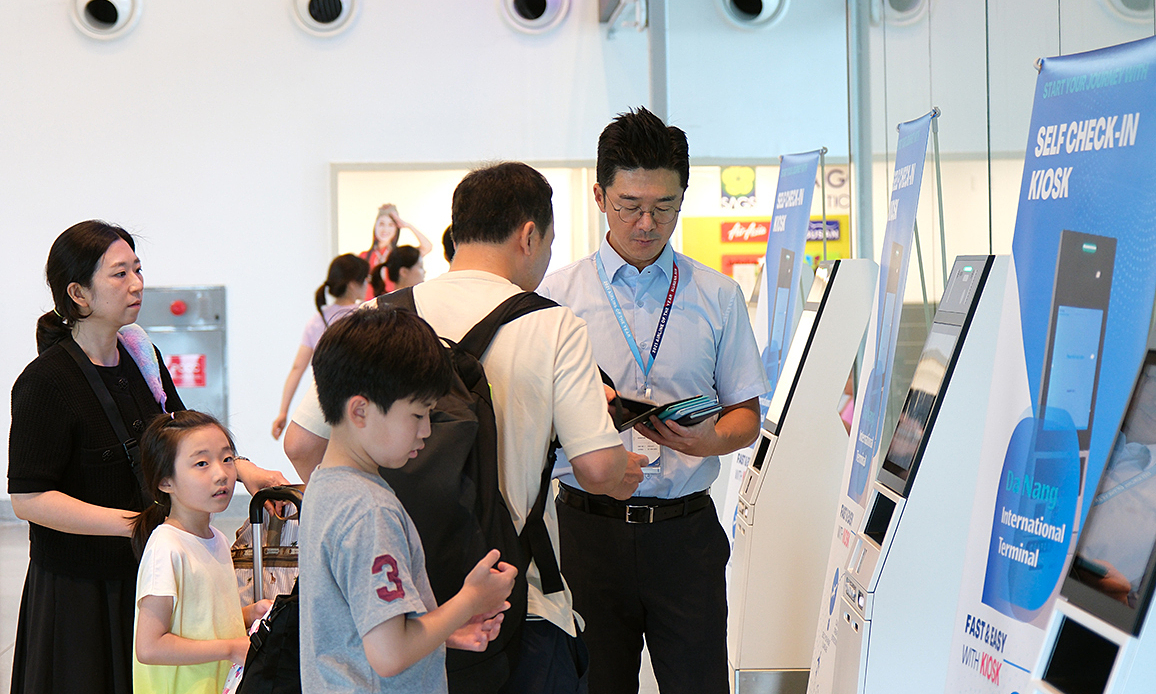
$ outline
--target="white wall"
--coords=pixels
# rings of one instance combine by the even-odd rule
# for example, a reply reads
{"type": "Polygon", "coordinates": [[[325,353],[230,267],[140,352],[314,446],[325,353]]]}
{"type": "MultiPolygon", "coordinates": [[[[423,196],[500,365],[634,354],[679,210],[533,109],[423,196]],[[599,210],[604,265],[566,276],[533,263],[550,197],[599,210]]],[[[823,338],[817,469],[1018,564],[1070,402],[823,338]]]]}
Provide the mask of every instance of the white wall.
{"type": "MultiPolygon", "coordinates": [[[[6,0],[0,30],[0,201],[5,227],[0,276],[7,300],[0,304],[0,319],[11,335],[0,344],[0,390],[4,393],[34,353],[34,321],[52,305],[42,274],[50,242],[70,224],[93,216],[121,224],[142,238],[138,246],[149,285],[222,284],[228,286],[230,422],[242,450],[260,464],[290,471],[279,445],[268,435],[282,385],[330,255],[330,162],[475,162],[500,158],[545,161],[592,159],[598,133],[613,114],[647,100],[646,35],[623,31],[609,41],[598,24],[596,3],[576,0],[565,25],[545,36],[520,36],[506,26],[494,1],[459,1],[431,9],[428,3],[365,1],[352,29],[335,40],[316,39],[302,32],[291,19],[290,1],[145,0],[141,20],[131,34],[108,44],[85,38],[72,26],[64,0],[6,0]]],[[[0,431],[8,431],[9,398],[0,398],[0,431]]]]}
{"type": "Polygon", "coordinates": [[[774,24],[755,29],[739,28],[726,19],[718,0],[667,0],[669,121],[687,131],[692,158],[731,159],[775,159],[782,154],[813,150],[827,145],[831,159],[846,161],[848,152],[846,20],[844,0],[789,0],[785,13],[774,24]]]}

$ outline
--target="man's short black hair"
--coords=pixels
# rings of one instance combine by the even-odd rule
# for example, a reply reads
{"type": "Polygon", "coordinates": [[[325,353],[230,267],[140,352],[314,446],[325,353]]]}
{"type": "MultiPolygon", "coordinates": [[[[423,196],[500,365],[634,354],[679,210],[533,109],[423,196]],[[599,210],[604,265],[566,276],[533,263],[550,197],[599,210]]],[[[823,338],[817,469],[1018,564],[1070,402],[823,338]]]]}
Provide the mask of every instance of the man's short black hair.
{"type": "Polygon", "coordinates": [[[452,376],[448,355],[432,328],[416,314],[406,310],[376,307],[354,311],[332,323],[324,332],[314,352],[312,364],[320,406],[326,422],[333,426],[341,422],[347,400],[360,394],[385,412],[398,400],[433,401],[449,392],[452,376]]]}
{"type": "Polygon", "coordinates": [[[473,243],[503,243],[519,228],[528,221],[534,222],[540,235],[544,236],[552,221],[552,188],[542,174],[528,165],[518,162],[505,162],[472,171],[466,175],[454,191],[452,202],[452,236],[454,244],[473,243]]]}
{"type": "Polygon", "coordinates": [[[604,191],[612,185],[618,170],[644,169],[649,170],[667,169],[677,172],[682,190],[687,189],[689,178],[689,159],[687,138],[685,132],[674,126],[667,126],[654,114],[642,106],[635,110],[619,114],[601,133],[598,144],[596,170],[597,181],[604,191]]]}

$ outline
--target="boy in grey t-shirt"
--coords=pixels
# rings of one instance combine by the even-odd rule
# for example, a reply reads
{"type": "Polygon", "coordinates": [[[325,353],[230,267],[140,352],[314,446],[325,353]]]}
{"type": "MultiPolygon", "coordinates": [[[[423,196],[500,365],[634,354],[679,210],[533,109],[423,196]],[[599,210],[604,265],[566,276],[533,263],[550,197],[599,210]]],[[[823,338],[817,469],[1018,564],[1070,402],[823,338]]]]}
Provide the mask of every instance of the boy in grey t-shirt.
{"type": "Polygon", "coordinates": [[[439,608],[430,590],[420,538],[408,514],[378,471],[378,467],[399,468],[415,455],[430,432],[429,412],[435,400],[448,391],[451,375],[448,359],[433,330],[413,313],[388,309],[357,310],[331,326],[320,339],[312,361],[322,413],[333,428],[324,459],[308,484],[301,522],[301,678],[304,692],[446,692],[444,646],[480,651],[497,635],[516,570],[491,551],[468,575],[461,591],[439,608]]]}

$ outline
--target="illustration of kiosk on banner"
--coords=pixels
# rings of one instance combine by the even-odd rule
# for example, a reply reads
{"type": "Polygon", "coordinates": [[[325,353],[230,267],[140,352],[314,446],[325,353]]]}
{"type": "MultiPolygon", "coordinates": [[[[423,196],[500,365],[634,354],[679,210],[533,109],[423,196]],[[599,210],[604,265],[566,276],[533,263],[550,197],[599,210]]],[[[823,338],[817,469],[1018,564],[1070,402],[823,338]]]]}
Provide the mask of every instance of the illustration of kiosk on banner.
{"type": "Polygon", "coordinates": [[[729,599],[728,649],[736,693],[772,686],[776,692],[803,692],[806,687],[813,638],[814,606],[825,590],[822,584],[849,435],[837,409],[870,315],[878,268],[871,259],[825,261],[817,271],[752,457],[740,485],[729,599]]]}
{"type": "MultiPolygon", "coordinates": [[[[961,359],[991,275],[994,290],[986,302],[979,329],[990,334],[979,336],[978,342],[993,342],[1007,271],[1007,259],[990,256],[961,256],[956,259],[915,372],[894,433],[868,497],[867,512],[854,540],[833,616],[837,620],[833,691],[842,694],[865,691],[873,621],[890,620],[903,623],[902,643],[882,644],[886,649],[910,651],[910,640],[936,636],[926,632],[918,614],[902,616],[897,609],[875,611],[875,595],[893,546],[907,542],[907,554],[924,555],[912,565],[901,560],[890,578],[901,584],[899,592],[925,590],[926,584],[948,582],[938,571],[951,563],[935,561],[935,554],[943,550],[934,539],[920,547],[919,529],[945,520],[935,516],[943,506],[937,500],[912,513],[915,536],[899,533],[907,505],[915,487],[917,473],[925,466],[925,477],[957,473],[960,466],[978,467],[978,460],[947,460],[942,456],[924,461],[924,455],[937,431],[937,423],[955,376],[966,387],[990,373],[990,358],[961,359]],[[955,467],[941,472],[932,467],[955,467]]],[[[953,611],[943,614],[942,642],[949,642],[953,611]]],[[[950,439],[961,422],[943,419],[942,428],[950,439]]],[[[909,609],[922,610],[930,607],[924,600],[908,600],[909,609]]],[[[953,515],[965,520],[971,503],[966,503],[953,515]]],[[[955,397],[955,410],[972,404],[955,397]]],[[[980,352],[993,352],[989,345],[980,345],[980,352]]],[[[966,523],[961,524],[960,536],[965,536],[966,523]]],[[[870,691],[889,691],[888,687],[876,687],[870,691]]],[[[948,416],[954,419],[957,412],[948,411],[948,416]]]]}
{"type": "Polygon", "coordinates": [[[1152,692],[1156,678],[1156,630],[1149,615],[1156,581],[1156,344],[1150,336],[1147,355],[1139,373],[1115,445],[1092,502],[1073,560],[1051,618],[1041,655],[1032,675],[1034,692],[1049,694],[1118,694],[1152,692]]]}
{"type": "MultiPolygon", "coordinates": [[[[784,247],[780,252],[777,283],[775,287],[770,315],[772,319],[770,336],[781,338],[788,334],[786,323],[789,316],[793,318],[789,312],[792,281],[795,263],[795,252],[784,247]]],[[[766,349],[763,359],[769,374],[772,370],[776,376],[781,373],[782,357],[786,346],[773,340],[766,349]]]]}
{"type": "Polygon", "coordinates": [[[1083,486],[1092,429],[1117,239],[1065,230],[1061,234],[1049,326],[1036,417],[1021,420],[1009,441],[994,512],[982,602],[1007,615],[1042,627],[1049,618],[1045,607],[1057,588],[1070,551],[1072,530],[1078,527],[1083,503],[1083,486]],[[1036,528],[1009,527],[1005,513],[1038,520],[1036,528]]]}

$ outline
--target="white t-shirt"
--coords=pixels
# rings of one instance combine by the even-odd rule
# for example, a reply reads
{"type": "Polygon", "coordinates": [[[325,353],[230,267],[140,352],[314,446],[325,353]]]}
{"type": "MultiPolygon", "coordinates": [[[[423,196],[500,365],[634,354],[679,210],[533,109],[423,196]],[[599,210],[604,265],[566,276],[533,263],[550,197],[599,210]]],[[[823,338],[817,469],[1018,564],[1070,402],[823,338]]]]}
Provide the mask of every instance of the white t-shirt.
{"type": "MultiPolygon", "coordinates": [[[[568,459],[622,444],[607,411],[605,397],[585,325],[566,307],[555,307],[532,312],[502,327],[482,359],[491,387],[497,427],[500,485],[517,529],[521,529],[537,495],[549,445],[556,433],[568,459]]],[[[522,291],[508,280],[486,271],[452,271],[414,287],[414,298],[419,314],[444,338],[457,341],[504,300],[522,291]]],[[[532,563],[527,574],[529,586],[528,613],[544,618],[574,636],[575,630],[570,589],[549,595],[542,594],[538,568],[532,563]]],[[[328,438],[330,429],[321,415],[313,385],[294,414],[293,421],[313,434],[328,438]]],[[[555,504],[546,503],[545,521],[557,556],[559,543],[555,504]]]]}
{"type": "Polygon", "coordinates": [[[139,602],[145,596],[174,597],[171,633],[191,640],[212,640],[245,637],[246,633],[228,541],[222,533],[214,527],[212,539],[202,538],[167,524],[162,524],[153,531],[147,543],[138,569],[133,650],[133,686],[135,694],[220,694],[232,663],[228,661],[179,666],[143,665],[136,658],[136,624],[139,619],[139,602]]]}

